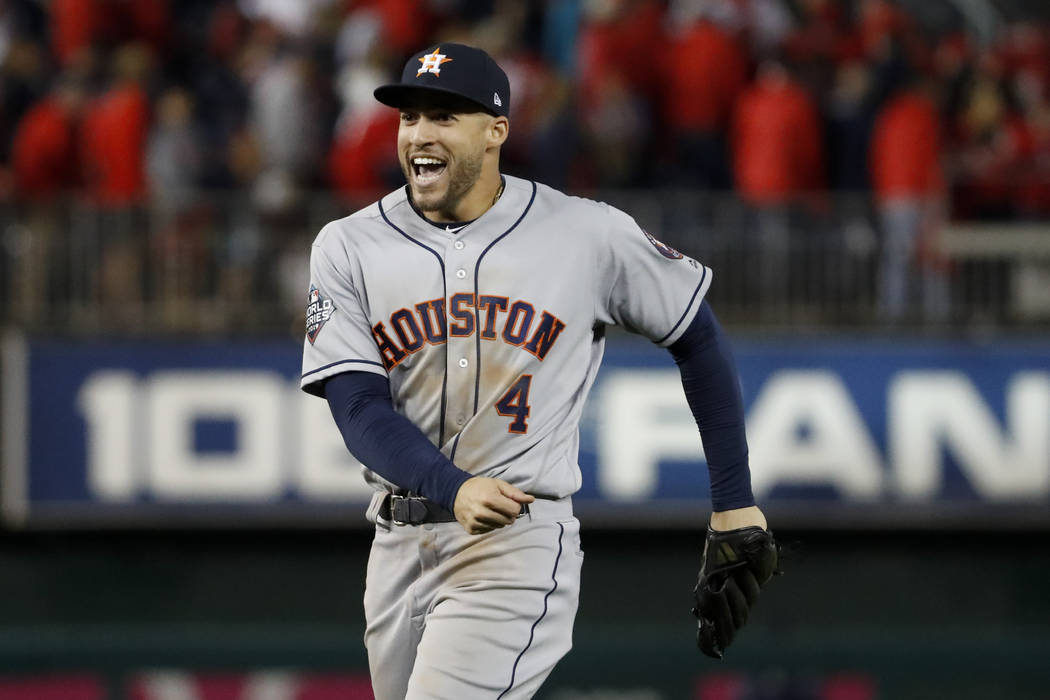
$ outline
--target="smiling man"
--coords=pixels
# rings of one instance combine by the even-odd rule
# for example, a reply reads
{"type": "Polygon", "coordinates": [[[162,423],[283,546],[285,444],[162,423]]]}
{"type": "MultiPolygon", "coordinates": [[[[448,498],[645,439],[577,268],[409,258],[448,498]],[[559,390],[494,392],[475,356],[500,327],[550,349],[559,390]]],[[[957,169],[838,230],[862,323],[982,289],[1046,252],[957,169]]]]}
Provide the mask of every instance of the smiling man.
{"type": "Polygon", "coordinates": [[[407,103],[400,109],[401,123],[398,139],[398,152],[403,170],[412,190],[412,202],[430,220],[436,222],[458,222],[478,216],[492,204],[501,183],[498,167],[499,150],[508,133],[508,118],[471,110],[477,108],[462,100],[444,96],[429,101],[417,99],[407,103]]]}
{"type": "MultiPolygon", "coordinates": [[[[505,76],[489,76],[496,79],[486,103],[464,96],[474,80],[485,73],[487,53],[447,44],[459,53],[456,60],[441,52],[439,47],[417,59],[421,63],[414,79],[422,82],[432,75],[434,84],[429,90],[420,91],[419,85],[402,83],[380,87],[376,91],[377,100],[400,109],[401,123],[398,136],[397,150],[402,169],[409,184],[412,204],[431,222],[449,222],[451,228],[478,217],[494,203],[502,187],[499,169],[499,151],[508,134],[509,124],[503,102],[509,103],[509,86],[505,76]],[[445,68],[444,82],[439,82],[442,67],[455,60],[465,65],[445,68]]],[[[411,60],[405,72],[407,77],[413,67],[411,60]]]]}
{"type": "Polygon", "coordinates": [[[364,596],[369,663],[376,700],[530,698],[571,646],[583,555],[571,497],[580,487],[578,424],[604,350],[605,326],[619,324],[668,349],[680,367],[685,395],[700,428],[710,476],[713,507],[695,596],[700,650],[720,658],[776,567],[776,548],[751,492],[741,398],[731,354],[705,298],[712,271],[643,231],[628,215],[602,203],[567,196],[543,185],[499,173],[499,153],[509,131],[510,90],[506,75],[485,51],[457,44],[440,44],[410,58],[399,82],[376,89],[375,97],[401,113],[396,149],[408,185],[322,230],[312,248],[302,388],[327,400],[349,450],[365,465],[364,478],[376,489],[366,516],[376,525],[364,596]]]}

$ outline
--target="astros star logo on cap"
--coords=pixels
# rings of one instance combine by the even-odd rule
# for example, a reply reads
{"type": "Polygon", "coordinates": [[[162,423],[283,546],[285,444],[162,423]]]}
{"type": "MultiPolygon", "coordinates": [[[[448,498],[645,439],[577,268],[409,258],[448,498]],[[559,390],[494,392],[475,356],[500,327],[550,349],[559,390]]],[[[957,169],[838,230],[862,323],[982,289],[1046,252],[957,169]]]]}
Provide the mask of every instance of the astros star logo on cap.
{"type": "Polygon", "coordinates": [[[440,53],[440,47],[436,47],[433,52],[418,58],[422,65],[416,74],[417,77],[426,71],[440,76],[440,65],[445,62],[454,60],[440,53]]]}

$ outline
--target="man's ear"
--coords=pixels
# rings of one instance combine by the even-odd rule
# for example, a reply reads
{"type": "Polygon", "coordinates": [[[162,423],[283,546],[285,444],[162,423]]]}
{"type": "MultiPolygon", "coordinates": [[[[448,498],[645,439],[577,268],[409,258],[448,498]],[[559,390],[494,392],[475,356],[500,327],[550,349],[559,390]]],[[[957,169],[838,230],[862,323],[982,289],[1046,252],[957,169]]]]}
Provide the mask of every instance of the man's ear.
{"type": "Polygon", "coordinates": [[[499,147],[505,142],[509,134],[509,120],[504,116],[492,117],[487,129],[489,147],[499,147]]]}

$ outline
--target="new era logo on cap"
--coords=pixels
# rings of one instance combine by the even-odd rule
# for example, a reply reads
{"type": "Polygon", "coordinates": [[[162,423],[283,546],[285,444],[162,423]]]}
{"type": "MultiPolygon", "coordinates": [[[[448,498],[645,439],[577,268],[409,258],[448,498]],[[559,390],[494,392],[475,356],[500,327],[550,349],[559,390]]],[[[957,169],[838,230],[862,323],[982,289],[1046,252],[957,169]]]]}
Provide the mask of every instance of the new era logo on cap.
{"type": "Polygon", "coordinates": [[[398,108],[427,103],[420,100],[439,100],[454,97],[463,98],[459,105],[473,103],[479,109],[496,116],[507,116],[511,100],[510,85],[505,73],[490,55],[481,49],[461,44],[447,42],[437,46],[432,46],[416,54],[406,62],[399,82],[380,86],[374,92],[375,97],[384,104],[398,108]]]}

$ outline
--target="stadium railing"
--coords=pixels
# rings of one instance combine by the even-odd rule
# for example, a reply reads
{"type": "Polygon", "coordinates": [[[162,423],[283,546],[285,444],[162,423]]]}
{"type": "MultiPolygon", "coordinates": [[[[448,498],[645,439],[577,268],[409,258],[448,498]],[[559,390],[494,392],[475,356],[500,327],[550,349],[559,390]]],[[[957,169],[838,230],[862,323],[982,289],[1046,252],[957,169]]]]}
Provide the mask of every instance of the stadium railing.
{"type": "MultiPolygon", "coordinates": [[[[629,212],[655,237],[714,268],[716,280],[709,297],[723,321],[734,328],[767,332],[904,330],[937,333],[1044,330],[1050,327],[1050,222],[957,223],[926,217],[916,246],[893,260],[883,222],[887,220],[865,193],[812,196],[792,205],[755,207],[731,193],[684,191],[613,191],[590,193],[629,212]]],[[[323,192],[300,196],[274,209],[246,192],[206,192],[120,209],[102,208],[77,199],[41,204],[15,203],[0,209],[0,324],[32,332],[70,334],[152,334],[299,333],[306,296],[310,242],[323,225],[354,210],[357,205],[323,192]]]]}

